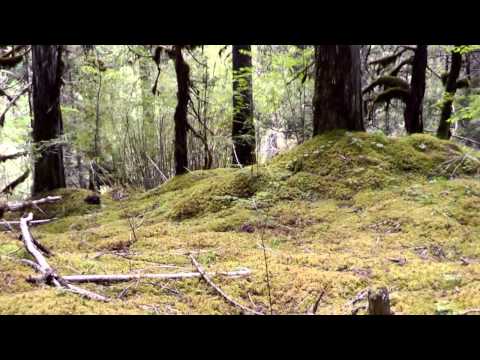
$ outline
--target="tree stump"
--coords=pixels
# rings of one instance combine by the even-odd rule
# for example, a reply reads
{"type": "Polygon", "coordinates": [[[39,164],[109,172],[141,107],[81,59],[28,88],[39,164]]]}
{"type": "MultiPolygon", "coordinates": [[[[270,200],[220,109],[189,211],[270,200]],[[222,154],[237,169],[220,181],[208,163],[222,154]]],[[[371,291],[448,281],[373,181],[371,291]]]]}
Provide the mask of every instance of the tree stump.
{"type": "Polygon", "coordinates": [[[392,315],[390,307],[390,302],[388,290],[385,288],[381,288],[374,290],[370,289],[368,293],[368,315],[392,315]]]}

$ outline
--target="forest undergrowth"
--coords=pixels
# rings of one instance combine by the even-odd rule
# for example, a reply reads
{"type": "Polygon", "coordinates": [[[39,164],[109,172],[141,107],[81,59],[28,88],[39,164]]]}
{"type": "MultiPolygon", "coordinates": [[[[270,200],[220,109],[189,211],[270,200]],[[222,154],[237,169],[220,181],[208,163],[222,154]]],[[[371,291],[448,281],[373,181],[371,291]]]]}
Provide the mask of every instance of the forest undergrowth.
{"type": "MultiPolygon", "coordinates": [[[[246,268],[253,272],[246,278],[217,277],[213,280],[230,296],[251,309],[267,314],[306,314],[322,294],[316,314],[365,314],[366,290],[384,285],[389,291],[394,314],[456,314],[480,308],[480,220],[478,214],[480,209],[479,152],[426,135],[392,138],[379,134],[338,131],[316,137],[297,147],[274,158],[266,164],[236,169],[220,169],[193,172],[177,177],[150,191],[131,191],[122,200],[113,200],[112,191],[101,194],[102,205],[87,205],[83,199],[90,193],[85,190],[66,189],[47,195],[61,195],[63,201],[34,210],[35,219],[56,218],[52,223],[31,228],[35,238],[53,252],[48,262],[62,275],[89,274],[161,273],[195,271],[188,256],[192,253],[207,271],[231,271],[246,268]],[[266,282],[265,253],[270,280],[266,282]]],[[[239,309],[228,303],[200,278],[162,281],[142,280],[111,285],[91,284],[84,287],[113,299],[106,303],[99,303],[48,286],[29,283],[25,279],[34,274],[32,269],[18,261],[30,257],[18,239],[20,233],[0,232],[0,314],[239,314],[239,309]]],[[[19,214],[9,213],[5,219],[18,220],[19,214]]]]}

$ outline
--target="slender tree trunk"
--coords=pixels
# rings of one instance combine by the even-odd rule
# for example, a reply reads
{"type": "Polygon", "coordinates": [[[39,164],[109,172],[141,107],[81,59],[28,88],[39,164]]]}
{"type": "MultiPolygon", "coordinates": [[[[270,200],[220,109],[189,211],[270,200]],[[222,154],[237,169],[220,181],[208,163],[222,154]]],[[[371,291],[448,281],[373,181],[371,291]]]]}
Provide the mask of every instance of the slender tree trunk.
{"type": "Polygon", "coordinates": [[[59,45],[32,45],[33,92],[33,109],[34,114],[33,133],[33,141],[39,148],[39,155],[35,157],[33,187],[33,194],[66,187],[65,179],[62,144],[49,144],[63,134],[63,125],[60,104],[61,79],[63,68],[61,57],[63,48],[59,45]]]}
{"type": "Polygon", "coordinates": [[[313,121],[313,131],[314,135],[335,129],[345,129],[355,131],[364,131],[361,89],[361,73],[360,46],[356,45],[317,45],[315,48],[315,89],[313,103],[314,108],[313,121]]]}
{"type": "Polygon", "coordinates": [[[253,101],[252,70],[251,45],[232,45],[232,51],[233,73],[233,112],[232,137],[234,149],[233,158],[233,163],[240,162],[242,166],[254,164],[256,161],[255,147],[256,149],[255,129],[253,121],[253,101]]]}
{"type": "Polygon", "coordinates": [[[142,166],[145,170],[145,175],[143,181],[144,188],[148,190],[149,189],[155,187],[157,183],[155,175],[155,170],[150,162],[149,158],[154,159],[157,157],[153,152],[158,153],[159,149],[155,146],[156,144],[155,117],[154,96],[151,91],[150,64],[149,60],[141,58],[139,62],[139,66],[141,85],[142,107],[142,148],[141,150],[142,166]]]}
{"type": "Polygon", "coordinates": [[[408,98],[404,115],[405,119],[405,126],[408,134],[418,133],[422,133],[424,128],[423,119],[423,101],[425,93],[426,83],[426,72],[428,56],[428,45],[417,45],[412,65],[412,73],[409,98],[408,98]]]}
{"type": "Polygon", "coordinates": [[[457,83],[460,73],[462,65],[462,54],[457,51],[451,51],[451,62],[450,71],[448,75],[444,97],[442,107],[440,122],[437,132],[437,137],[444,139],[449,139],[451,136],[450,124],[448,121],[452,114],[452,106],[455,94],[457,90],[457,83]]]}
{"type": "Polygon", "coordinates": [[[180,175],[187,172],[188,162],[187,139],[187,114],[189,98],[189,90],[190,82],[189,75],[190,69],[183,57],[181,45],[176,45],[173,50],[178,91],[177,94],[177,105],[174,116],[175,126],[175,150],[174,154],[175,162],[175,174],[180,175]]]}

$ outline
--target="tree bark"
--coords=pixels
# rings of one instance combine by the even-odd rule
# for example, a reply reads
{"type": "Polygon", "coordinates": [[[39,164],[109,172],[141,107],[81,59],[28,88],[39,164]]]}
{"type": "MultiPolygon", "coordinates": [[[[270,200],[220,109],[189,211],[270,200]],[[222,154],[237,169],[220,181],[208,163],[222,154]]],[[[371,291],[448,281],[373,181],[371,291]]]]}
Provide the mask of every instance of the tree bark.
{"type": "Polygon", "coordinates": [[[33,95],[34,118],[33,125],[33,141],[39,148],[38,156],[35,157],[33,183],[33,193],[36,194],[66,187],[63,158],[63,149],[61,144],[52,144],[57,138],[63,134],[63,125],[60,104],[60,96],[62,68],[62,47],[58,45],[32,45],[33,95]]]}
{"type": "Polygon", "coordinates": [[[313,104],[314,108],[313,121],[313,133],[316,135],[335,129],[345,129],[353,131],[364,131],[361,86],[361,72],[360,47],[356,45],[317,45],[315,48],[315,86],[313,104]]]}
{"type": "Polygon", "coordinates": [[[189,99],[190,99],[189,93],[190,81],[189,77],[190,69],[183,57],[181,45],[175,45],[173,49],[173,57],[174,57],[178,91],[177,94],[177,104],[174,116],[175,128],[175,149],[174,153],[175,163],[175,174],[180,175],[187,172],[188,164],[187,135],[187,115],[189,99]]]}
{"type": "Polygon", "coordinates": [[[404,114],[406,130],[408,134],[418,133],[422,133],[424,128],[423,119],[423,102],[426,85],[426,72],[428,56],[428,45],[417,45],[414,58],[412,64],[412,74],[410,88],[410,93],[407,100],[404,114]]]}
{"type": "Polygon", "coordinates": [[[256,163],[255,147],[256,149],[255,138],[255,129],[253,121],[253,101],[252,68],[251,45],[232,45],[232,51],[233,73],[233,110],[232,137],[234,149],[232,156],[234,163],[240,162],[242,166],[250,165],[256,163]]]}
{"type": "Polygon", "coordinates": [[[445,94],[444,97],[442,107],[440,122],[437,132],[437,137],[444,139],[450,139],[451,135],[450,124],[448,121],[452,114],[452,106],[455,94],[457,90],[457,83],[460,73],[462,65],[462,55],[459,51],[452,50],[451,55],[451,65],[446,84],[445,94]]]}

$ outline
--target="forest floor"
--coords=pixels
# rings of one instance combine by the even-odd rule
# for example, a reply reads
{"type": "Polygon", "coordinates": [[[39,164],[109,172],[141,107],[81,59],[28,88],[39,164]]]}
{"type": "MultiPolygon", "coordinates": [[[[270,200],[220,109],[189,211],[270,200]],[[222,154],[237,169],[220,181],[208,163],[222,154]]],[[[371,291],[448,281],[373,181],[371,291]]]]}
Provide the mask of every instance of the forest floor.
{"type": "MultiPolygon", "coordinates": [[[[127,199],[115,202],[108,192],[102,196],[102,205],[87,205],[83,200],[89,192],[82,190],[63,190],[56,193],[64,197],[60,203],[43,207],[47,215],[35,211],[36,218],[58,217],[53,223],[32,228],[32,234],[55,254],[48,260],[62,275],[85,274],[155,273],[195,271],[187,255],[192,252],[207,271],[230,271],[241,268],[249,268],[253,274],[246,278],[214,278],[215,283],[240,303],[264,313],[285,314],[305,314],[324,291],[316,314],[364,314],[365,289],[384,285],[389,289],[393,311],[397,314],[456,314],[480,307],[480,207],[479,153],[427,135],[417,135],[395,139],[376,134],[334,132],[313,139],[275,158],[266,165],[237,169],[221,169],[194,172],[178,177],[151,191],[130,193],[127,199]],[[263,241],[270,277],[270,285],[266,280],[263,241]]],[[[158,281],[145,280],[111,285],[90,284],[84,287],[114,299],[107,303],[93,301],[43,285],[29,284],[25,278],[34,274],[32,269],[19,263],[18,259],[29,257],[15,233],[0,232],[0,314],[238,314],[239,310],[229,304],[201,279],[158,281]]]]}

